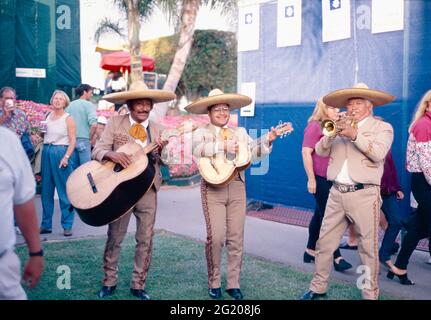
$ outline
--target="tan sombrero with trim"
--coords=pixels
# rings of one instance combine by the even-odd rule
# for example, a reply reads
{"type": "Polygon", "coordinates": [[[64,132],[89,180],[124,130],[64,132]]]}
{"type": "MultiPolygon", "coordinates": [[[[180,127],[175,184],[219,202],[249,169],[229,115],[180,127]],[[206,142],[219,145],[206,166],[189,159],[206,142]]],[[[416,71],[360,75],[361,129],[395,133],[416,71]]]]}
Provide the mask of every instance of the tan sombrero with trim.
{"type": "Polygon", "coordinates": [[[395,100],[395,96],[383,91],[379,90],[369,89],[367,85],[363,83],[357,83],[353,88],[349,88],[337,90],[330,93],[323,97],[323,102],[327,105],[340,108],[344,107],[348,104],[348,100],[354,98],[359,98],[368,100],[375,106],[382,106],[395,100]]]}
{"type": "Polygon", "coordinates": [[[228,104],[231,110],[240,108],[248,105],[253,101],[250,97],[240,94],[228,93],[224,93],[219,89],[214,89],[209,92],[208,97],[201,98],[185,107],[188,112],[195,114],[206,114],[208,110],[208,107],[218,104],[228,104]]]}
{"type": "Polygon", "coordinates": [[[132,83],[128,91],[112,93],[103,96],[103,99],[116,104],[126,103],[127,100],[142,99],[151,99],[155,103],[164,102],[172,100],[176,98],[175,93],[170,91],[149,89],[148,88],[143,81],[137,81],[139,82],[132,83]]]}

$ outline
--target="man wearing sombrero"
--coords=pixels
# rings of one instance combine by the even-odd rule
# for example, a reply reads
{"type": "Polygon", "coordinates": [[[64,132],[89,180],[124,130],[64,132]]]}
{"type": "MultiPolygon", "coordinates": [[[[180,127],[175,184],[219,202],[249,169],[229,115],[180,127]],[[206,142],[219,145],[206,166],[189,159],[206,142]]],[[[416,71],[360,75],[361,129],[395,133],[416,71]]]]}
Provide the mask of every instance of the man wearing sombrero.
{"type": "MultiPolygon", "coordinates": [[[[159,140],[159,129],[154,122],[147,120],[154,103],[163,102],[175,99],[175,93],[161,90],[149,90],[143,82],[132,83],[129,91],[109,94],[102,98],[113,103],[126,103],[130,111],[130,114],[113,116],[108,122],[92,153],[93,158],[99,161],[109,160],[119,164],[125,168],[129,166],[132,161],[131,156],[116,150],[123,145],[130,142],[135,142],[144,147],[151,142],[156,142],[159,146],[159,154],[166,142],[159,140]]],[[[145,290],[145,283],[151,259],[153,230],[155,220],[157,199],[157,192],[162,182],[159,159],[158,155],[152,155],[148,158],[153,161],[156,171],[155,178],[152,186],[139,201],[133,209],[119,219],[110,224],[108,230],[108,238],[105,246],[103,262],[104,273],[103,286],[99,294],[101,298],[111,295],[116,288],[118,277],[118,260],[121,248],[121,244],[127,231],[132,210],[136,218],[136,241],[134,265],[130,290],[133,295],[143,300],[150,300],[149,296],[145,290]]]]}
{"type": "MultiPolygon", "coordinates": [[[[211,298],[217,299],[221,298],[221,261],[222,249],[225,243],[227,247],[228,270],[226,291],[233,299],[240,300],[244,298],[240,288],[240,275],[243,251],[243,240],[246,211],[246,196],[244,180],[245,176],[242,170],[227,185],[217,187],[209,185],[206,181],[202,179],[201,188],[201,196],[207,231],[206,253],[208,272],[208,292],[211,298]]],[[[193,134],[193,153],[195,157],[212,157],[218,154],[232,154],[236,153],[240,141],[249,144],[252,140],[248,135],[245,128],[229,128],[230,111],[250,104],[252,100],[248,97],[240,94],[224,94],[220,89],[215,89],[210,92],[208,97],[200,99],[184,108],[189,112],[196,114],[209,114],[210,124],[196,130],[193,134]]],[[[277,137],[276,131],[273,127],[270,132],[251,147],[252,159],[271,153],[272,143],[277,137]]]]}
{"type": "Polygon", "coordinates": [[[384,159],[391,146],[393,139],[393,130],[391,125],[373,117],[373,107],[384,105],[393,101],[395,97],[383,91],[369,89],[366,85],[361,83],[352,88],[337,90],[327,95],[323,99],[325,104],[341,108],[346,106],[348,115],[354,122],[350,123],[337,123],[338,135],[322,137],[316,146],[316,153],[321,156],[330,156],[327,172],[327,179],[333,181],[326,207],[325,214],[316,248],[317,252],[315,260],[316,269],[308,291],[303,295],[302,299],[307,300],[315,299],[326,294],[331,267],[333,253],[338,246],[347,227],[352,223],[358,238],[358,251],[362,264],[359,275],[358,288],[362,290],[363,299],[377,299],[379,292],[377,279],[379,270],[378,249],[378,237],[379,217],[381,205],[380,188],[380,183],[384,167],[384,159]]]}

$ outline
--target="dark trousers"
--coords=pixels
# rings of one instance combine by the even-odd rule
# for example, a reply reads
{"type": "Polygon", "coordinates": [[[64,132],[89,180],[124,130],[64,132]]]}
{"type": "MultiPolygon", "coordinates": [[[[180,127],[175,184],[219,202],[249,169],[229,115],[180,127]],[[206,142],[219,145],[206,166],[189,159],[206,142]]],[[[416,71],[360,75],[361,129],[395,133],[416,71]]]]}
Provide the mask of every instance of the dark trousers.
{"type": "Polygon", "coordinates": [[[382,196],[382,210],[388,222],[388,226],[385,232],[381,245],[379,252],[379,257],[380,261],[384,262],[390,260],[391,256],[391,252],[395,241],[398,234],[402,227],[400,214],[399,213],[399,209],[395,193],[391,194],[382,196]]]}
{"type": "MultiPolygon", "coordinates": [[[[332,186],[332,182],[327,180],[327,179],[316,175],[316,192],[314,195],[316,203],[316,207],[312,218],[309,225],[309,236],[307,246],[307,248],[311,250],[315,250],[317,241],[318,240],[327,202],[329,194],[329,191],[332,186]]],[[[338,247],[334,253],[334,259],[335,259],[341,256],[340,249],[339,251],[338,247]]]]}
{"type": "Polygon", "coordinates": [[[407,233],[403,239],[401,248],[396,261],[395,266],[401,269],[406,269],[411,255],[417,246],[418,242],[422,239],[431,236],[431,185],[428,184],[423,173],[412,173],[411,180],[412,192],[418,204],[417,212],[409,218],[407,225],[407,233]]]}

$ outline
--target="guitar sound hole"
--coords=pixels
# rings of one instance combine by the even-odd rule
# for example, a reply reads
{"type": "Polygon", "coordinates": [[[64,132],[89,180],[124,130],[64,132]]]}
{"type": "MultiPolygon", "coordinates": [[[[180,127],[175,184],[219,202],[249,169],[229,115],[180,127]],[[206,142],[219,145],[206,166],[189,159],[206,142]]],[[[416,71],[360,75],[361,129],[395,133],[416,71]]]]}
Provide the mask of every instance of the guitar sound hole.
{"type": "Polygon", "coordinates": [[[123,170],[124,169],[120,164],[116,164],[113,169],[114,172],[119,172],[123,170]]]}
{"type": "Polygon", "coordinates": [[[226,155],[226,159],[230,161],[234,161],[236,158],[236,153],[227,153],[226,155]]]}

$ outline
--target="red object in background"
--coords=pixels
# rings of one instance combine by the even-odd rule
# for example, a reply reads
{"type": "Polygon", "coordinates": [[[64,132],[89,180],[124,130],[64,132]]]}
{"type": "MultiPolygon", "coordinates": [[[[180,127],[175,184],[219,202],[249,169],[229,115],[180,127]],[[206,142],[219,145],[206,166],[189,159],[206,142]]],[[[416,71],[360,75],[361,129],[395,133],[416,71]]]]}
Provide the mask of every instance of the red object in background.
{"type": "MultiPolygon", "coordinates": [[[[118,51],[120,52],[115,52],[103,55],[101,60],[100,67],[103,69],[113,71],[123,71],[128,70],[130,73],[130,53],[125,51],[118,51]]],[[[141,54],[142,67],[143,71],[153,71],[155,68],[155,60],[152,58],[141,54]]]]}

